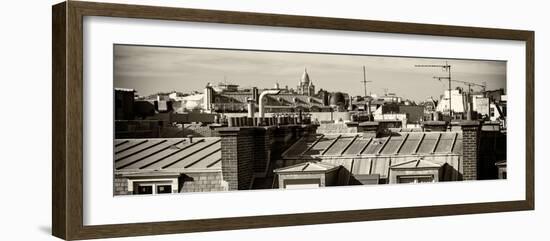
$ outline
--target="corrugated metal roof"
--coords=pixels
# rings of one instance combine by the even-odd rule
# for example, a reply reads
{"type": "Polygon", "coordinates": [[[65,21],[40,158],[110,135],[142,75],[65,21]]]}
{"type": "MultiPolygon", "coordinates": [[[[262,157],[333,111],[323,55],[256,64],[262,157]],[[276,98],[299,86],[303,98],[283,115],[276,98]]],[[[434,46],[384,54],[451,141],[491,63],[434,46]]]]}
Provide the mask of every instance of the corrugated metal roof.
{"type": "Polygon", "coordinates": [[[283,154],[283,158],[296,158],[340,156],[354,157],[355,156],[378,156],[413,155],[450,154],[462,155],[462,135],[458,132],[397,132],[385,137],[374,138],[364,137],[358,134],[331,134],[306,136],[293,145],[283,154]]]}
{"type": "Polygon", "coordinates": [[[210,137],[206,138],[193,138],[192,144],[188,138],[168,138],[146,139],[116,139],[114,144],[115,162],[115,168],[117,172],[154,171],[177,172],[218,171],[221,171],[221,145],[219,137],[210,137]]]}

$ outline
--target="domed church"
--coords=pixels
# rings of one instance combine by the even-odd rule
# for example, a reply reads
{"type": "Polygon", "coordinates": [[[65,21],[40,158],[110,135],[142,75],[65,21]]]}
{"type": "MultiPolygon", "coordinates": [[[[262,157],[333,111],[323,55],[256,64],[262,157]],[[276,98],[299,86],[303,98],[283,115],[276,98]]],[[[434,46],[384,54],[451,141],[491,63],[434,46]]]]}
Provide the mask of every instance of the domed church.
{"type": "Polygon", "coordinates": [[[310,79],[310,78],[307,72],[307,69],[304,69],[304,72],[302,76],[300,82],[298,87],[297,85],[297,90],[298,94],[310,96],[314,96],[315,94],[315,87],[310,79]]]}

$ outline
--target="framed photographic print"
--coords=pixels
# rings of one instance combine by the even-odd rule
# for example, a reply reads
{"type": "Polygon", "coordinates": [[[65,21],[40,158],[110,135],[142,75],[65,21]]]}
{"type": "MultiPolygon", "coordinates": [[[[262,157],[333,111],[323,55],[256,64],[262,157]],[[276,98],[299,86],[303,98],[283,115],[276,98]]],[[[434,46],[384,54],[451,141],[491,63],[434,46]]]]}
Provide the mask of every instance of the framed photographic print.
{"type": "Polygon", "coordinates": [[[53,235],[68,240],[329,223],[528,210],[534,210],[534,32],[530,31],[254,13],[68,1],[53,6],[53,152],[52,209],[53,235]]]}

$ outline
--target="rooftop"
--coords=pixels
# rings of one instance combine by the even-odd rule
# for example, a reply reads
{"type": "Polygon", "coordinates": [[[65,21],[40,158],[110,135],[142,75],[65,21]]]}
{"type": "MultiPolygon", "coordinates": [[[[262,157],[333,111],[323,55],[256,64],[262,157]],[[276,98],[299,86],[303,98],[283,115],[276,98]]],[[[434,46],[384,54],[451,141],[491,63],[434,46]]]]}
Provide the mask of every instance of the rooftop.
{"type": "Polygon", "coordinates": [[[333,157],[384,156],[407,155],[428,155],[449,154],[462,155],[462,136],[460,132],[397,132],[387,136],[372,138],[374,137],[365,137],[361,134],[321,134],[306,136],[300,139],[283,154],[283,158],[288,159],[298,158],[302,159],[324,157],[333,157]]]}
{"type": "Polygon", "coordinates": [[[221,171],[221,145],[219,137],[208,137],[206,138],[193,138],[192,142],[187,138],[166,138],[144,139],[116,139],[114,144],[115,160],[115,168],[117,173],[150,172],[156,171],[172,173],[177,172],[181,173],[186,172],[210,172],[221,171]]]}

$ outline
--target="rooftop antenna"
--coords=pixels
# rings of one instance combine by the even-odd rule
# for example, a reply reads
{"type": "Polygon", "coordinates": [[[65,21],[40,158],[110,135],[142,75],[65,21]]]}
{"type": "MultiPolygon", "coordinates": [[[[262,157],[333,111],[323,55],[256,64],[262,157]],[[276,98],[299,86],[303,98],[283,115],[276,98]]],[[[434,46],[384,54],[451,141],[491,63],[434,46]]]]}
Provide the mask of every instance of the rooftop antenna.
{"type": "Polygon", "coordinates": [[[363,83],[364,87],[364,95],[366,99],[367,96],[367,83],[371,82],[373,81],[367,81],[366,74],[366,69],[364,65],[363,68],[363,81],[360,82],[363,83]]]}
{"type": "Polygon", "coordinates": [[[448,80],[448,84],[449,102],[449,114],[452,118],[453,115],[451,101],[451,83],[452,79],[451,70],[451,65],[449,65],[447,61],[446,61],[444,65],[415,65],[415,67],[419,67],[438,68],[442,68],[442,70],[447,72],[448,74],[448,76],[442,77],[433,77],[440,80],[442,79],[446,79],[448,80]]]}

